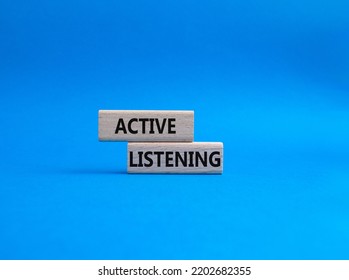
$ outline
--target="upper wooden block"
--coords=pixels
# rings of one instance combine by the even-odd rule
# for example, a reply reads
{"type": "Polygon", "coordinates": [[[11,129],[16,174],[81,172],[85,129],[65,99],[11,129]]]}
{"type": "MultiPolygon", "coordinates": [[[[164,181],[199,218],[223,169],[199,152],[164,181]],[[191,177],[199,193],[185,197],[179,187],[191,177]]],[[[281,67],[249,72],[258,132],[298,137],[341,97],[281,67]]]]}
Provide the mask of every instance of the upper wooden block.
{"type": "Polygon", "coordinates": [[[99,113],[98,129],[99,141],[117,141],[140,142],[192,142],[194,137],[194,111],[155,111],[133,110],[100,110],[99,113]]]}

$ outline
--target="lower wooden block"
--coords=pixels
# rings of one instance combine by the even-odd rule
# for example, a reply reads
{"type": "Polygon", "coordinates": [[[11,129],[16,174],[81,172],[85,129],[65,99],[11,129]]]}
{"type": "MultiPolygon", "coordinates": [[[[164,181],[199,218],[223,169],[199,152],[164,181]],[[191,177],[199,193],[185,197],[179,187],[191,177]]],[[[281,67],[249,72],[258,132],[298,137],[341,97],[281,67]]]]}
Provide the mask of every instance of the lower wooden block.
{"type": "Polygon", "coordinates": [[[212,173],[221,174],[223,171],[223,143],[217,142],[204,142],[182,143],[160,143],[148,142],[146,143],[128,143],[128,173],[212,173]]]}

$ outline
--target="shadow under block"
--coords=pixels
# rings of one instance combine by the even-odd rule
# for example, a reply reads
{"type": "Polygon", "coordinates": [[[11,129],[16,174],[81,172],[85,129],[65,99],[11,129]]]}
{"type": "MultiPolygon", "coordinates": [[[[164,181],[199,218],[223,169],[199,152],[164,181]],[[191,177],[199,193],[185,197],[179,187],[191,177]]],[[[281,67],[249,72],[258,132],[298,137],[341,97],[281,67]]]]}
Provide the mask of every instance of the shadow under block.
{"type": "Polygon", "coordinates": [[[204,173],[221,174],[223,171],[223,143],[217,142],[204,142],[182,143],[152,143],[128,143],[128,173],[204,173]]]}
{"type": "Polygon", "coordinates": [[[100,110],[98,118],[98,133],[100,141],[117,141],[140,142],[192,142],[194,137],[194,111],[145,111],[131,110],[127,111],[113,110],[100,110]]]}

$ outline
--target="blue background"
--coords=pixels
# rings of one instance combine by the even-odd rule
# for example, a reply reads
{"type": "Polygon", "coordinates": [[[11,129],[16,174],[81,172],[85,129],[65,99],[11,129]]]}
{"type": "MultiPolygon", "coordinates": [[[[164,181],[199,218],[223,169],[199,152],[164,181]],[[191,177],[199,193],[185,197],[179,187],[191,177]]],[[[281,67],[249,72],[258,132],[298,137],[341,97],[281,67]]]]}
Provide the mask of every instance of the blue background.
{"type": "Polygon", "coordinates": [[[349,259],[349,1],[195,1],[39,1],[0,0],[0,154],[0,259],[349,259]],[[126,175],[126,143],[100,143],[97,139],[97,109],[195,109],[195,141],[223,141],[225,146],[225,169],[223,176],[175,175],[126,175]]]}

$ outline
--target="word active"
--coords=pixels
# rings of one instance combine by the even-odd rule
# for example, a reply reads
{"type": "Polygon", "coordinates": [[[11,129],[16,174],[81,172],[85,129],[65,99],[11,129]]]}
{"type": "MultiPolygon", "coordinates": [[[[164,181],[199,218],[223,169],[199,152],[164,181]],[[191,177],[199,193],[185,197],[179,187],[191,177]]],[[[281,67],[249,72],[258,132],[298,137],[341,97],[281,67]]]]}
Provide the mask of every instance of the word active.
{"type": "Polygon", "coordinates": [[[99,110],[99,130],[98,132],[100,141],[113,141],[146,142],[150,141],[155,142],[192,142],[194,137],[194,111],[129,111],[107,110],[99,110]]]}

